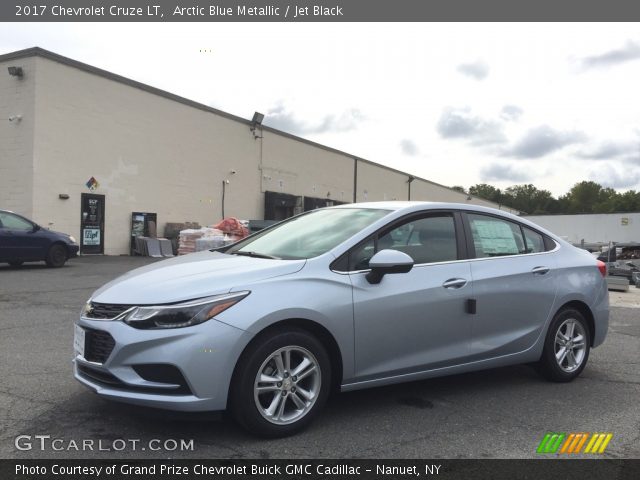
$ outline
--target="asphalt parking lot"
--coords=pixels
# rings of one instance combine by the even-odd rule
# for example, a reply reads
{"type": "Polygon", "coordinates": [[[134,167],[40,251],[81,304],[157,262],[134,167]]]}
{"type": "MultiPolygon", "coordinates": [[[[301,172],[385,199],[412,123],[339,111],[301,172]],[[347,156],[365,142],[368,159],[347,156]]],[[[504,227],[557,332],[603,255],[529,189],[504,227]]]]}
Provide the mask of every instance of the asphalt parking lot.
{"type": "Polygon", "coordinates": [[[71,362],[74,318],[92,291],[119,274],[152,261],[147,258],[111,257],[85,257],[73,260],[61,269],[49,269],[37,264],[14,268],[0,264],[0,377],[0,458],[126,457],[171,458],[360,458],[517,458],[536,457],[535,450],[545,432],[613,432],[613,438],[604,456],[620,458],[640,458],[640,308],[613,307],[609,335],[604,345],[593,351],[584,374],[571,384],[553,384],[542,380],[529,366],[519,366],[335,395],[317,422],[310,429],[295,437],[266,441],[249,436],[223,416],[174,414],[113,403],[102,400],[73,380],[71,362]],[[18,450],[15,445],[17,435],[46,435],[63,440],[57,444],[63,450],[40,449],[37,441],[30,450],[18,450]],[[193,439],[193,450],[140,450],[154,438],[156,447],[166,440],[193,439]],[[115,438],[140,440],[135,451],[129,445],[121,451],[96,450],[114,445],[115,438]],[[71,445],[93,439],[95,450],[77,451],[71,445]]]}

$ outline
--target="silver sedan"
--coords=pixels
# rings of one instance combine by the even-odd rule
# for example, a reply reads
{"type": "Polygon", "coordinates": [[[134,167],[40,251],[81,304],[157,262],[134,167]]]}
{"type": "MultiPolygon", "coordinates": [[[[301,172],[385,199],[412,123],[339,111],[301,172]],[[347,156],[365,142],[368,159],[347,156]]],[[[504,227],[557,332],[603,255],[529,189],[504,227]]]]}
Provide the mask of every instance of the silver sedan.
{"type": "Polygon", "coordinates": [[[604,342],[608,326],[609,306],[604,263],[523,218],[488,208],[448,203],[388,202],[345,205],[303,213],[222,249],[186,255],[136,269],[98,289],[86,303],[75,326],[75,378],[106,399],[181,411],[229,410],[242,426],[262,436],[282,436],[298,432],[316,418],[332,389],[346,391],[521,363],[535,363],[542,374],[551,381],[571,382],[585,368],[590,350],[604,342]]]}

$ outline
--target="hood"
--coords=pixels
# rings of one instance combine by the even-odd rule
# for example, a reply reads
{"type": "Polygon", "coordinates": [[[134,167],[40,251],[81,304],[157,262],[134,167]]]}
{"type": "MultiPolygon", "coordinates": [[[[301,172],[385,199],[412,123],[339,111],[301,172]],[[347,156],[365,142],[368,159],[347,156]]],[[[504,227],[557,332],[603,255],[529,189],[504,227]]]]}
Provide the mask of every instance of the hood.
{"type": "Polygon", "coordinates": [[[283,260],[265,259],[234,255],[229,255],[217,252],[203,251],[162,261],[133,270],[101,287],[92,296],[92,301],[104,303],[138,305],[163,304],[176,302],[228,292],[237,284],[245,285],[270,278],[297,272],[304,266],[306,260],[283,260]]]}
{"type": "Polygon", "coordinates": [[[58,237],[65,240],[65,241],[69,241],[70,235],[62,232],[60,232],[53,230],[49,230],[42,227],[40,227],[41,231],[42,231],[47,234],[51,234],[53,236],[58,237]]]}

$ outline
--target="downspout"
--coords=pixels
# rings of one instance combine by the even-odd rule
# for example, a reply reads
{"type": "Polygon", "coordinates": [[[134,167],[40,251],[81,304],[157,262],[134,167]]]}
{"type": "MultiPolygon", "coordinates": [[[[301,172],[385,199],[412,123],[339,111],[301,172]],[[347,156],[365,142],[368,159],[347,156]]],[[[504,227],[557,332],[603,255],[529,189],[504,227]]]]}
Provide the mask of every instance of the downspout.
{"type": "Polygon", "coordinates": [[[357,185],[358,165],[358,159],[354,157],[354,170],[353,191],[353,203],[357,203],[357,185]]]}

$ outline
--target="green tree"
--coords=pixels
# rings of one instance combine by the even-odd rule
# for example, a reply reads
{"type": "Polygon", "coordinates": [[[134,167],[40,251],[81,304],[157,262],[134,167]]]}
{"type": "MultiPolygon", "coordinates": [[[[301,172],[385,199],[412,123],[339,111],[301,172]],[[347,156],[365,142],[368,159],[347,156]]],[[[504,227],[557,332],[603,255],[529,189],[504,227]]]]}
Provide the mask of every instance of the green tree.
{"type": "Polygon", "coordinates": [[[521,185],[516,185],[509,187],[505,190],[505,197],[510,198],[504,202],[523,213],[540,214],[549,213],[548,209],[553,199],[552,193],[546,190],[541,190],[530,184],[525,184],[521,185]]]}
{"type": "Polygon", "coordinates": [[[469,193],[474,196],[500,204],[504,204],[503,194],[500,189],[488,184],[485,183],[481,184],[477,184],[469,188],[469,193]]]}
{"type": "Polygon", "coordinates": [[[602,186],[595,182],[591,181],[582,181],[574,185],[568,193],[569,207],[568,213],[593,213],[595,210],[595,206],[600,202],[603,195],[602,190],[603,190],[602,186]]]}

